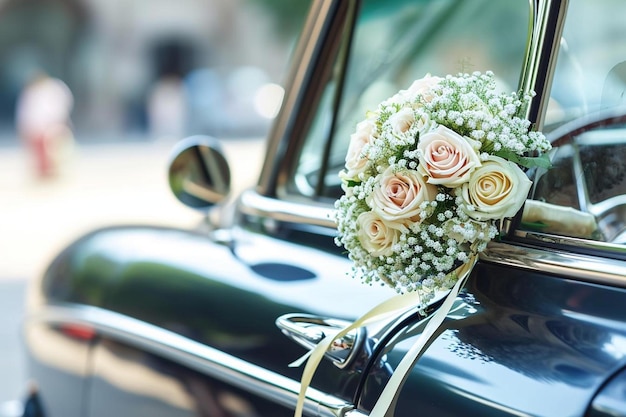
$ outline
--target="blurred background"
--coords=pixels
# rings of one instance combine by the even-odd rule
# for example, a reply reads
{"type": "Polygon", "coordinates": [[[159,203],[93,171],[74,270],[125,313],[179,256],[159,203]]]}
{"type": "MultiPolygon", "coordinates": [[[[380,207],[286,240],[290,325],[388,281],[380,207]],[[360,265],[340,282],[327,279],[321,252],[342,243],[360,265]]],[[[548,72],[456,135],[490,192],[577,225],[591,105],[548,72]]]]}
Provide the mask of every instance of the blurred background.
{"type": "Polygon", "coordinates": [[[235,189],[253,184],[263,156],[265,137],[281,102],[289,60],[310,1],[271,0],[0,0],[0,417],[17,415],[19,404],[13,400],[23,398],[26,385],[20,331],[24,299],[29,281],[42,272],[43,268],[62,247],[89,230],[107,225],[131,223],[194,227],[203,217],[178,203],[168,189],[166,171],[171,148],[180,138],[201,133],[220,139],[234,174],[235,189]]]}

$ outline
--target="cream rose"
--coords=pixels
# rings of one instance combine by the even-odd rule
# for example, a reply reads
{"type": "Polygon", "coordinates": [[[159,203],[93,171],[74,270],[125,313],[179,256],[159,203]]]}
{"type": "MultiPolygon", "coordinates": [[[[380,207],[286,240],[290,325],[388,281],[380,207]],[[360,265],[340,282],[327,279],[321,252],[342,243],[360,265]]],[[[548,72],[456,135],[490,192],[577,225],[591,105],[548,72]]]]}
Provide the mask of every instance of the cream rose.
{"type": "Polygon", "coordinates": [[[356,131],[352,134],[345,160],[345,170],[339,175],[344,179],[352,180],[357,179],[359,174],[364,172],[368,160],[366,155],[364,155],[364,150],[367,145],[370,144],[376,133],[376,125],[372,120],[367,119],[357,124],[356,131]]]}
{"type": "Polygon", "coordinates": [[[481,143],[464,137],[443,125],[434,130],[421,136],[417,147],[420,151],[418,170],[428,178],[427,182],[431,184],[443,185],[449,188],[455,188],[468,181],[473,170],[481,165],[480,159],[475,148],[479,148],[481,143]]]}
{"type": "Polygon", "coordinates": [[[357,218],[357,222],[359,227],[358,235],[358,239],[362,246],[370,255],[375,257],[382,256],[390,256],[393,252],[393,247],[399,240],[402,228],[397,224],[387,222],[380,218],[373,211],[368,211],[360,214],[357,218]]]}
{"type": "Polygon", "coordinates": [[[420,96],[423,102],[430,102],[434,96],[432,92],[432,88],[438,84],[443,79],[440,77],[432,76],[428,73],[426,76],[420,79],[414,81],[410,87],[406,90],[402,90],[401,94],[407,97],[412,100],[420,96]]]}
{"type": "Polygon", "coordinates": [[[426,183],[422,175],[416,171],[412,170],[406,170],[395,172],[393,167],[388,167],[380,176],[380,181],[378,185],[366,199],[367,204],[384,220],[404,222],[408,220],[416,222],[421,221],[420,216],[421,211],[420,206],[424,201],[432,201],[436,198],[437,192],[437,187],[426,183]]]}
{"type": "Polygon", "coordinates": [[[465,202],[473,206],[474,210],[468,210],[467,214],[472,218],[479,221],[512,217],[519,211],[526,199],[532,183],[521,169],[514,163],[496,156],[492,156],[473,172],[469,182],[462,186],[462,197],[465,202]]]}

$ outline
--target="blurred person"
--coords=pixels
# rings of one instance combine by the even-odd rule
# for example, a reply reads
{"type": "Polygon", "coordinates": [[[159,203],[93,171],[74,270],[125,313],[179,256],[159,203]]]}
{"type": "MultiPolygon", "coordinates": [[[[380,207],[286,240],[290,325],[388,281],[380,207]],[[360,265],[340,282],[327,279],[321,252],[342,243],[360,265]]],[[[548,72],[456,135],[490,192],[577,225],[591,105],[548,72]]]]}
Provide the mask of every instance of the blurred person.
{"type": "Polygon", "coordinates": [[[29,387],[29,391],[26,399],[24,403],[24,407],[22,417],[44,417],[44,411],[41,402],[36,384],[31,382],[29,387]]]}
{"type": "Polygon", "coordinates": [[[68,86],[60,80],[42,73],[35,76],[24,88],[18,99],[16,107],[16,126],[18,134],[25,144],[34,160],[37,175],[42,178],[54,176],[58,173],[61,165],[66,158],[73,145],[74,137],[71,128],[70,117],[74,102],[73,96],[68,86]]]}

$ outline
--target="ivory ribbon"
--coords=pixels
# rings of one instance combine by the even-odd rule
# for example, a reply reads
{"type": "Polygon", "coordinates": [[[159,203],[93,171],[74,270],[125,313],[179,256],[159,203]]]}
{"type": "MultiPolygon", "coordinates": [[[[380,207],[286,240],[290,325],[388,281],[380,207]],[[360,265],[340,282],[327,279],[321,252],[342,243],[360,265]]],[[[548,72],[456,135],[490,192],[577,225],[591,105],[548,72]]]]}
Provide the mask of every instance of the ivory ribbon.
{"type": "MultiPolygon", "coordinates": [[[[395,405],[401,388],[409,374],[414,364],[421,356],[452,307],[454,302],[477,260],[477,256],[473,256],[470,260],[452,272],[458,275],[457,282],[450,291],[441,307],[431,316],[427,325],[415,344],[406,354],[392,375],[369,417],[393,417],[395,405]]],[[[377,305],[351,324],[337,333],[326,336],[314,349],[289,365],[291,367],[296,367],[307,361],[301,379],[301,385],[294,417],[302,417],[305,396],[314,374],[325,353],[331,346],[334,340],[342,337],[352,330],[383,319],[391,315],[419,305],[420,299],[417,292],[407,292],[393,297],[377,305]]]]}

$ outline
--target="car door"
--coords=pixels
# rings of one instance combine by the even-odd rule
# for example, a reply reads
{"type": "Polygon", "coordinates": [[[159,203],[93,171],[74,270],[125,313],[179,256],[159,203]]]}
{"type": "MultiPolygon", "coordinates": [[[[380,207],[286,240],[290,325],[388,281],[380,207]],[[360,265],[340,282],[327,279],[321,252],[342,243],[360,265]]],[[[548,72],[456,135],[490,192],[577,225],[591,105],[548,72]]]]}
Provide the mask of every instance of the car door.
{"type": "MultiPolygon", "coordinates": [[[[481,258],[451,312],[397,394],[396,415],[412,415],[418,411],[426,415],[555,416],[593,416],[624,415],[626,408],[624,393],[626,314],[624,306],[626,267],[624,252],[624,153],[626,144],[624,108],[624,32],[616,12],[624,6],[613,1],[553,3],[544,10],[546,21],[556,22],[554,28],[563,27],[563,32],[554,31],[555,39],[543,39],[544,51],[536,57],[539,96],[530,112],[536,111],[537,126],[547,133],[553,143],[553,168],[529,172],[535,183],[530,200],[511,225],[507,235],[490,245],[481,258]]],[[[359,409],[366,413],[372,409],[386,382],[423,329],[425,321],[418,317],[411,322],[401,324],[373,360],[373,370],[364,383],[359,401],[359,409]]]]}

